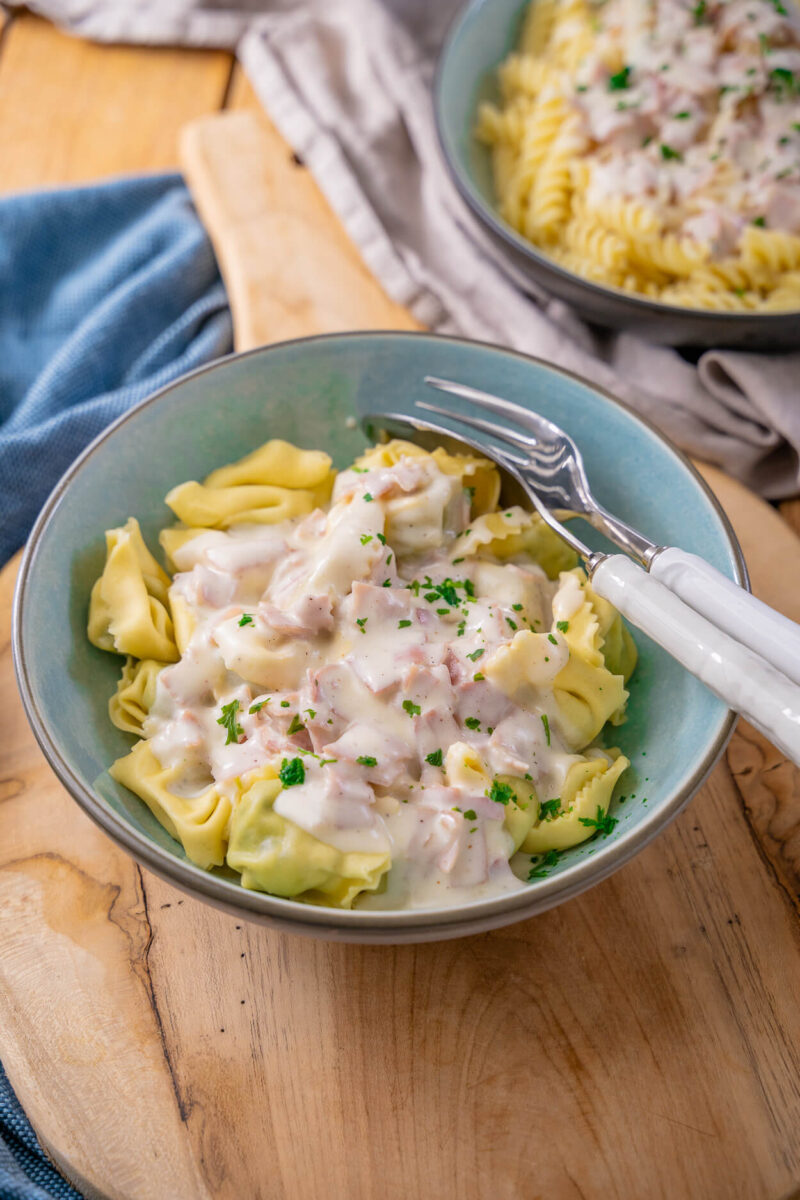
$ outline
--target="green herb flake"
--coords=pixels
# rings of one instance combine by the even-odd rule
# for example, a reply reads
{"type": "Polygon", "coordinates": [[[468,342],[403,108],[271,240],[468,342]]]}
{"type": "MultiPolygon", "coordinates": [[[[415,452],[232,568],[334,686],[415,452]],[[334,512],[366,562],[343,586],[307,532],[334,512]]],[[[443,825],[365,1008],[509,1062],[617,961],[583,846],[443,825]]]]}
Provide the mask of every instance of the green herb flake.
{"type": "Polygon", "coordinates": [[[551,734],[548,716],[545,714],[541,714],[541,719],[544,729],[547,747],[551,745],[551,734]]]}
{"type": "Polygon", "coordinates": [[[451,610],[448,608],[436,608],[436,614],[441,616],[449,614],[451,610]]]}
{"type": "Polygon", "coordinates": [[[563,620],[556,623],[556,629],[563,634],[567,634],[569,627],[569,620],[563,620]]]}
{"type": "Polygon", "coordinates": [[[660,146],[660,152],[663,160],[667,161],[671,160],[682,161],[682,154],[668,145],[662,143],[660,146]]]}
{"type": "Polygon", "coordinates": [[[363,496],[364,502],[372,502],[374,498],[372,494],[366,491],[363,496]]]}
{"type": "Polygon", "coordinates": [[[300,757],[296,757],[290,760],[283,758],[279,773],[279,777],[284,788],[301,785],[305,782],[305,767],[300,757]]]}
{"type": "Polygon", "coordinates": [[[642,148],[646,148],[653,140],[653,135],[647,135],[642,139],[641,146],[642,148]]]}
{"type": "Polygon", "coordinates": [[[426,756],[425,761],[429,764],[436,767],[441,767],[443,762],[443,753],[440,747],[426,756]]]}
{"type": "Polygon", "coordinates": [[[480,729],[481,722],[478,718],[474,717],[466,717],[464,724],[468,729],[476,731],[480,729]]]}
{"type": "Polygon", "coordinates": [[[407,714],[411,717],[422,714],[420,706],[409,700],[404,700],[402,703],[402,707],[407,714]]]}
{"type": "Polygon", "coordinates": [[[366,630],[366,625],[369,618],[365,617],[356,619],[356,623],[362,633],[365,634],[366,630]]]}
{"type": "Polygon", "coordinates": [[[541,859],[531,859],[533,865],[528,877],[528,881],[538,878],[546,878],[549,872],[545,868],[549,868],[555,866],[559,860],[561,852],[553,849],[547,851],[541,859]]]}
{"type": "Polygon", "coordinates": [[[683,120],[690,118],[691,114],[690,110],[683,110],[674,114],[673,113],[674,119],[683,120]]]}
{"type": "Polygon", "coordinates": [[[474,662],[478,660],[485,652],[483,648],[480,648],[467,655],[467,658],[474,662]]]}
{"type": "Polygon", "coordinates": [[[307,713],[312,721],[316,716],[316,710],[309,707],[303,711],[307,713]]]}
{"type": "Polygon", "coordinates": [[[485,677],[483,673],[478,672],[473,675],[473,681],[478,682],[484,681],[485,677]]]}
{"type": "Polygon", "coordinates": [[[383,533],[378,532],[375,536],[382,545],[386,545],[386,538],[383,533]]]}
{"type": "Polygon", "coordinates": [[[561,801],[560,796],[540,803],[539,808],[539,821],[550,821],[561,814],[561,801]]]}
{"type": "Polygon", "coordinates": [[[699,0],[691,10],[695,25],[701,24],[706,13],[707,7],[707,0],[699,0]]]}
{"type": "Polygon", "coordinates": [[[494,802],[507,806],[511,801],[516,799],[514,790],[511,785],[503,783],[499,780],[495,778],[492,783],[491,787],[485,794],[494,802]]]}
{"type": "Polygon", "coordinates": [[[360,538],[361,545],[364,545],[373,540],[373,535],[367,534],[362,534],[360,538]]]}
{"type": "Polygon", "coordinates": [[[252,715],[260,711],[262,707],[269,702],[269,699],[266,699],[259,702],[253,703],[248,710],[249,715],[252,715]]]}
{"type": "Polygon", "coordinates": [[[458,625],[457,630],[457,636],[460,637],[464,636],[465,629],[466,625],[466,621],[462,620],[458,625]]]}
{"type": "Polygon", "coordinates": [[[305,730],[305,726],[300,719],[298,714],[296,713],[292,716],[292,720],[287,730],[287,735],[291,736],[292,735],[305,730]]]}
{"type": "Polygon", "coordinates": [[[752,221],[752,224],[757,227],[764,228],[766,224],[766,219],[763,215],[755,217],[752,221]]]}
{"type": "Polygon", "coordinates": [[[238,627],[243,627],[254,623],[254,619],[252,615],[248,614],[243,614],[240,619],[238,623],[238,627]]]}
{"type": "Polygon", "coordinates": [[[510,617],[506,617],[505,619],[507,623],[512,630],[513,631],[517,631],[518,627],[517,623],[510,617]]]}
{"type": "Polygon", "coordinates": [[[281,707],[286,708],[290,707],[290,701],[286,700],[282,700],[284,701],[281,701],[281,707]]]}
{"type": "Polygon", "coordinates": [[[236,715],[240,707],[238,699],[235,699],[226,705],[223,705],[221,709],[222,715],[216,722],[225,728],[227,733],[225,745],[238,742],[239,737],[243,736],[244,731],[236,719],[236,715]]]}
{"type": "Polygon", "coordinates": [[[381,586],[385,588],[391,587],[391,580],[389,579],[385,579],[387,580],[384,580],[381,586]]]}
{"type": "Polygon", "coordinates": [[[514,611],[518,612],[522,611],[523,605],[519,603],[516,603],[512,605],[513,612],[514,611]]]}
{"type": "Polygon", "coordinates": [[[603,812],[602,806],[598,805],[597,810],[596,817],[592,818],[584,817],[579,818],[579,823],[587,827],[595,828],[598,834],[605,837],[610,835],[618,822],[617,819],[612,817],[608,814],[603,812]]]}
{"type": "Polygon", "coordinates": [[[477,814],[474,809],[468,809],[463,812],[463,817],[467,820],[473,821],[477,819],[477,814]]]}
{"type": "Polygon", "coordinates": [[[400,629],[409,627],[412,625],[412,621],[409,619],[401,619],[398,623],[398,628],[400,629]]]}
{"type": "Polygon", "coordinates": [[[618,72],[610,76],[608,82],[608,89],[611,91],[628,89],[630,85],[631,66],[626,65],[618,72]]]}
{"type": "Polygon", "coordinates": [[[377,766],[377,760],[375,757],[367,755],[357,757],[356,762],[360,765],[367,767],[373,767],[377,766]]]}
{"type": "Polygon", "coordinates": [[[548,641],[554,645],[558,645],[558,641],[552,633],[548,633],[547,638],[548,636],[548,641]]]}

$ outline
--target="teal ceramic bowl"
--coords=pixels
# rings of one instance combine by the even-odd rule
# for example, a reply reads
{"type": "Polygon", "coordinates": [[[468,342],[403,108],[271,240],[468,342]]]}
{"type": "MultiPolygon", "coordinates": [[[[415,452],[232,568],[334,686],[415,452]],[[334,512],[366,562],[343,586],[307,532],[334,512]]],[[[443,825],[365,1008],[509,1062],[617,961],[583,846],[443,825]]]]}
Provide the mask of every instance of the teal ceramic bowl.
{"type": "Polygon", "coordinates": [[[627,799],[613,801],[618,824],[612,835],[565,853],[549,877],[534,881],[519,892],[450,909],[399,911],[343,911],[309,906],[244,889],[232,871],[197,869],[136,796],[112,781],[105,768],[133,742],[108,722],[107,702],[115,687],[122,659],[95,649],[85,637],[89,593],[104,563],[104,531],[135,514],[151,547],[157,547],[157,530],[174,519],[162,500],[174,483],[203,476],[274,436],[331,452],[337,466],[345,466],[366,444],[354,418],[367,411],[409,412],[413,400],[431,394],[422,382],[426,373],[453,378],[528,404],[565,427],[582,447],[590,480],[600,501],[659,543],[681,544],[740,582],[744,577],[741,556],[728,523],[705,485],[684,457],[622,405],[584,381],[524,356],[476,343],[416,334],[360,333],[298,340],[228,358],[187,376],[137,406],[103,433],[72,466],[47,501],[26,548],[15,598],[13,637],[19,685],[32,728],[54,771],[85,812],[138,861],[195,896],[235,913],[279,928],[350,941],[394,942],[456,937],[523,919],[565,900],[609,875],[651,840],[690,799],[722,752],[734,718],[722,703],[644,636],[636,636],[641,659],[631,685],[630,718],[613,736],[634,764],[619,787],[627,799]]]}
{"type": "Polygon", "coordinates": [[[500,216],[496,208],[489,151],[473,135],[478,105],[484,100],[497,100],[496,69],[516,44],[528,0],[471,0],[453,24],[440,55],[434,88],[434,104],[440,144],[451,178],[495,248],[499,262],[511,268],[517,280],[521,276],[570,304],[590,322],[639,333],[653,342],[690,347],[735,346],[757,349],[796,349],[800,343],[800,314],[796,312],[767,314],[719,313],[675,307],[591,282],[562,268],[534,247],[500,216]]]}

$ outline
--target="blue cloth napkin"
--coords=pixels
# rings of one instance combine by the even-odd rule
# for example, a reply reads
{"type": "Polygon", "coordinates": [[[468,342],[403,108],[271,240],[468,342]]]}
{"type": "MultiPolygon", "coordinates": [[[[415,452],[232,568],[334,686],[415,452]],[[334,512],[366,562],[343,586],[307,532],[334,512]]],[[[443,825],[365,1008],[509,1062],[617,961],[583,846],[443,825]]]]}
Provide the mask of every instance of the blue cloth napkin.
{"type": "MultiPolygon", "coordinates": [[[[139,400],[189,370],[232,350],[232,322],[213,251],[180,176],[172,175],[125,179],[94,186],[12,196],[0,200],[0,565],[21,545],[50,490],[75,457],[106,425],[139,400]]],[[[78,1200],[78,1194],[44,1156],[0,1065],[0,1200],[78,1200]]]]}
{"type": "Polygon", "coordinates": [[[78,453],[110,422],[136,402],[182,374],[232,350],[232,323],[213,251],[180,176],[171,174],[118,180],[99,185],[16,195],[0,200],[0,565],[23,543],[48,493],[78,453]]]}

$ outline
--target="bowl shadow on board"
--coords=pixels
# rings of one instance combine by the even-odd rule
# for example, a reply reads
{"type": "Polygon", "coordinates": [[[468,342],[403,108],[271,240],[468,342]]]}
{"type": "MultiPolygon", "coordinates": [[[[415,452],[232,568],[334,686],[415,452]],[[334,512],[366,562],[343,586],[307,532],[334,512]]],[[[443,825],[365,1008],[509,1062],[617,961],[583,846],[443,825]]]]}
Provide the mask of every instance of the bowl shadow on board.
{"type": "Polygon", "coordinates": [[[724,313],[666,305],[610,286],[596,284],[565,269],[539,250],[501,217],[496,204],[489,148],[478,141],[473,132],[479,103],[499,100],[496,72],[500,63],[517,45],[527,0],[472,0],[453,21],[438,59],[434,83],[434,112],[440,150],[452,182],[480,227],[497,264],[510,273],[516,284],[528,279],[534,290],[543,290],[568,304],[592,325],[636,334],[651,342],[696,350],[725,347],[763,351],[787,351],[800,349],[800,310],[775,313],[724,313]]]}

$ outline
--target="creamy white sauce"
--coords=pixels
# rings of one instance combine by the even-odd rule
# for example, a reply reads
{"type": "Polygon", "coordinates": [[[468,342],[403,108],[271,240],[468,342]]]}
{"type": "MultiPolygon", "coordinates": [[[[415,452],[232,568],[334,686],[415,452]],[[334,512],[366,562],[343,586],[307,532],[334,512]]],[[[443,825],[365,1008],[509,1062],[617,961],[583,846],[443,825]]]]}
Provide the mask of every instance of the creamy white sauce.
{"type": "Polygon", "coordinates": [[[554,619],[569,620],[582,602],[581,589],[571,575],[554,584],[530,561],[503,562],[490,557],[455,559],[470,513],[460,478],[442,474],[432,459],[407,458],[390,468],[340,474],[330,508],[271,527],[244,527],[195,537],[173,553],[179,569],[173,584],[195,623],[180,661],[162,671],[145,733],[162,765],[182,768],[175,789],[193,795],[213,780],[235,800],[238,778],[261,766],[300,757],[306,771],[303,783],[283,788],[275,802],[276,812],[340,851],[390,852],[392,863],[385,890],[359,898],[361,907],[411,907],[454,904],[522,887],[509,864],[512,842],[503,825],[505,808],[487,795],[486,780],[466,784],[450,776],[445,759],[457,743],[479,752],[489,780],[496,775],[530,776],[542,800],[558,795],[567,770],[576,759],[560,741],[552,682],[569,655],[562,637],[553,638],[523,708],[483,676],[486,664],[522,630],[548,631],[554,619]],[[234,703],[241,735],[228,744],[220,720],[222,706],[234,703]],[[542,714],[551,716],[548,737],[542,714]]]}
{"type": "Polygon", "coordinates": [[[595,0],[597,36],[593,48],[579,64],[573,100],[589,143],[590,180],[586,199],[593,206],[618,196],[638,199],[658,212],[672,231],[709,243],[716,258],[732,253],[743,229],[754,220],[765,227],[800,234],[800,16],[795,0],[660,0],[595,0]],[[622,62],[629,76],[612,87],[610,61],[622,62]]]}

